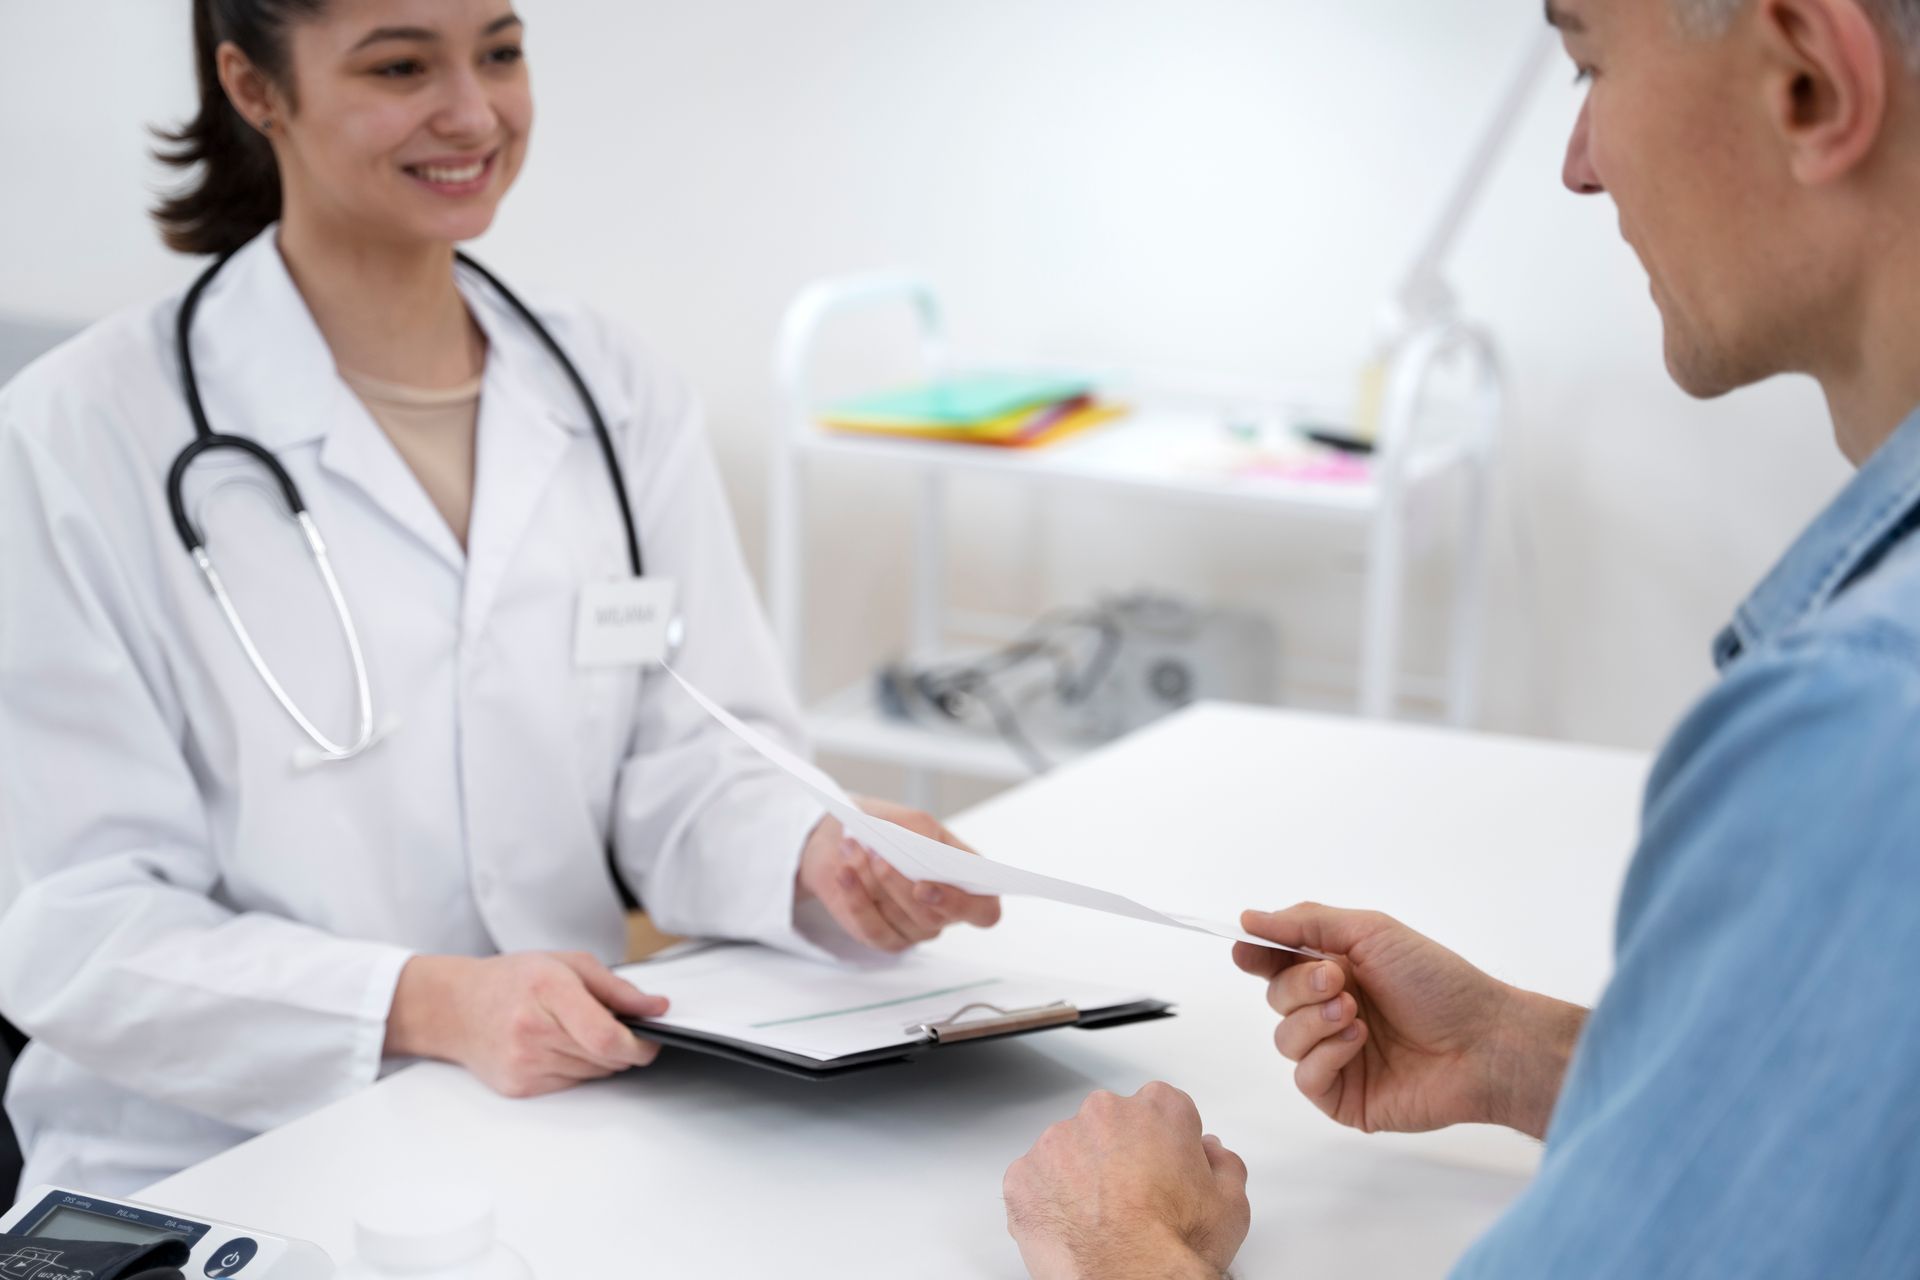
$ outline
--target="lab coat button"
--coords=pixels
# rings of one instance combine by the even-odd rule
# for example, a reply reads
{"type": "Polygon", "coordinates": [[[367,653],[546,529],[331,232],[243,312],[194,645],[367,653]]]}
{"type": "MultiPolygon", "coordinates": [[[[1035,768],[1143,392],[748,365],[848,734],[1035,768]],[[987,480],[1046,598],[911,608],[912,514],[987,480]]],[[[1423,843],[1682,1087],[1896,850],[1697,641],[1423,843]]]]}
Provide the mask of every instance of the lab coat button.
{"type": "Polygon", "coordinates": [[[251,1238],[242,1237],[233,1239],[214,1251],[204,1268],[205,1276],[216,1279],[235,1275],[253,1259],[258,1249],[257,1242],[251,1238]]]}

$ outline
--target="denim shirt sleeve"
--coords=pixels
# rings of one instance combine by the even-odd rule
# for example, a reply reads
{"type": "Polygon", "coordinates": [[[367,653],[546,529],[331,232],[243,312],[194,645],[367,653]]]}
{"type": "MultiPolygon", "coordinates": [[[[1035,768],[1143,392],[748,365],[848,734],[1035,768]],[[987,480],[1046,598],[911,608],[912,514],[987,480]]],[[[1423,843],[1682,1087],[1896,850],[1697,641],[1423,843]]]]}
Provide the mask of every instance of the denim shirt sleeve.
{"type": "Polygon", "coordinates": [[[1920,652],[1910,631],[1883,623],[1802,632],[1744,656],[1682,726],[1654,769],[1641,841],[1620,907],[1617,973],[1585,1029],[1550,1128],[1543,1165],[1533,1185],[1456,1268],[1456,1277],[1913,1276],[1920,1261],[1920,924],[1920,652]]]}

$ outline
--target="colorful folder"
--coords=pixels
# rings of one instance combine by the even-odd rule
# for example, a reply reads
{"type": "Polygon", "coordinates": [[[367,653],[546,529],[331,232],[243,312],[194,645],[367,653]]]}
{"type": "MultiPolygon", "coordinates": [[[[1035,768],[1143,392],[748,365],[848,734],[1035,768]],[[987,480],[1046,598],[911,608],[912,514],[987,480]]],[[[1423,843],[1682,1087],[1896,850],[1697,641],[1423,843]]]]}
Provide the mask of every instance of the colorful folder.
{"type": "Polygon", "coordinates": [[[858,434],[1024,448],[1049,444],[1115,418],[1125,411],[1123,407],[1095,401],[1089,383],[1031,375],[971,374],[870,396],[831,407],[822,416],[823,424],[833,430],[858,434]]]}

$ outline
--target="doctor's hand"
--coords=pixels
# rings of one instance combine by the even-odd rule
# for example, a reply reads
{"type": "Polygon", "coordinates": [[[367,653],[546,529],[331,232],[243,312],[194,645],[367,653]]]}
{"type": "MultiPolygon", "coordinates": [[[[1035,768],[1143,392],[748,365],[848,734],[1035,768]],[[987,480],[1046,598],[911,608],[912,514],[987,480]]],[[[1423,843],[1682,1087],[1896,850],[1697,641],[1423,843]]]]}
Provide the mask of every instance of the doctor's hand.
{"type": "Polygon", "coordinates": [[[1237,942],[1233,951],[1237,967],[1267,981],[1267,1002],[1283,1018],[1273,1038],[1282,1055],[1298,1064],[1293,1075],[1298,1089],[1335,1121],[1365,1131],[1423,1132],[1459,1123],[1495,1123],[1543,1138],[1587,1010],[1501,983],[1437,943],[1386,915],[1306,903],[1275,913],[1247,911],[1240,922],[1248,932],[1286,945],[1308,947],[1334,957],[1327,962],[1237,942]]]}
{"type": "Polygon", "coordinates": [[[1030,1152],[1008,1168],[1003,1183],[1009,1228],[1035,1280],[1125,1280],[1223,1276],[1251,1227],[1245,1163],[1202,1128],[1200,1115],[1188,1094],[1156,1081],[1127,1099],[1102,1090],[1087,1097],[1076,1117],[1048,1128],[1030,1152]]]}
{"type": "MultiPolygon", "coordinates": [[[[839,821],[829,815],[814,828],[803,851],[797,879],[800,895],[818,898],[842,929],[862,944],[889,952],[899,952],[938,936],[948,924],[961,922],[984,928],[996,924],[1001,916],[999,898],[971,894],[948,885],[911,881],[848,835],[839,821]]],[[[860,798],[859,805],[867,813],[968,852],[973,852],[937,821],[921,811],[869,798],[860,798]]]]}
{"type": "Polygon", "coordinates": [[[528,952],[491,957],[415,956],[403,967],[389,1015],[385,1051],[388,1055],[432,1058],[461,1065],[498,1093],[515,1098],[538,1096],[653,1062],[660,1046],[639,1037],[616,1020],[615,1015],[652,1018],[667,1011],[665,997],[644,994],[585,953],[528,952]]]}

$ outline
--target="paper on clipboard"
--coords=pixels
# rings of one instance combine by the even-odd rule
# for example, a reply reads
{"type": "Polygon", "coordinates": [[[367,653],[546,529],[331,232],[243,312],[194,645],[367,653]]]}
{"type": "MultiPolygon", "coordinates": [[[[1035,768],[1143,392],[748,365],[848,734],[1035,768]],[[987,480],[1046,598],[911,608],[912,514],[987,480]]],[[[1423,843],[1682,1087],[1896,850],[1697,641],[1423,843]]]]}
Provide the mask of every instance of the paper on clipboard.
{"type": "Polygon", "coordinates": [[[976,894],[1031,896],[1174,928],[1200,932],[1273,949],[1318,957],[1318,953],[1256,937],[1230,924],[1160,911],[1112,892],[1028,871],[960,850],[862,811],[830,776],[730,714],[664,662],[661,666],[703,709],[763,757],[799,782],[855,837],[909,879],[937,881],[976,894]]]}

